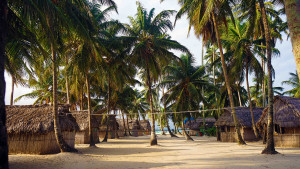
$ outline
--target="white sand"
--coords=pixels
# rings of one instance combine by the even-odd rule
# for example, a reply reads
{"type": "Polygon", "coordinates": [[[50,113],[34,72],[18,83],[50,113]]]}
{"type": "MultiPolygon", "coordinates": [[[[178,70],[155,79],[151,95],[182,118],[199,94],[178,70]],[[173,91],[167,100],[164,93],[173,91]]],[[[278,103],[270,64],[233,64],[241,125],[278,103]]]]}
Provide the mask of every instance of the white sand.
{"type": "Polygon", "coordinates": [[[130,137],[112,140],[107,143],[98,143],[96,148],[89,148],[88,145],[77,145],[76,147],[82,154],[67,153],[63,153],[51,155],[9,155],[10,169],[99,169],[109,169],[114,168],[118,169],[141,168],[209,168],[238,168],[274,168],[295,169],[300,168],[300,148],[277,148],[276,150],[281,153],[277,155],[264,155],[260,154],[264,146],[261,142],[255,143],[249,143],[245,146],[240,146],[235,143],[226,143],[216,142],[214,137],[192,137],[196,140],[194,142],[186,141],[182,138],[171,138],[168,136],[158,136],[158,146],[149,147],[149,136],[144,136],[140,137],[130,137]]]}

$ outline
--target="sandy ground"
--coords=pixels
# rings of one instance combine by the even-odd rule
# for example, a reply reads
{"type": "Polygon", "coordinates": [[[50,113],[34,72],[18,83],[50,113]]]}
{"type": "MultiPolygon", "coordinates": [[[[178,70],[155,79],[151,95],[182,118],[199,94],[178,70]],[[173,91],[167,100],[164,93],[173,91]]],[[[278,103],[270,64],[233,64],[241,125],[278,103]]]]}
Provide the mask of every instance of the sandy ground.
{"type": "Polygon", "coordinates": [[[300,169],[300,148],[277,148],[276,150],[281,153],[277,155],[262,155],[260,153],[264,147],[261,142],[255,143],[249,143],[244,146],[240,146],[235,143],[226,143],[216,142],[214,137],[194,137],[194,142],[184,140],[184,138],[171,138],[167,136],[158,135],[158,141],[159,145],[150,147],[149,142],[150,136],[132,137],[108,140],[110,142],[97,144],[97,148],[91,148],[86,145],[76,145],[76,148],[81,152],[77,154],[71,153],[64,153],[49,155],[9,155],[10,169],[99,169],[109,169],[114,168],[119,169],[142,168],[194,168],[226,168],[230,169],[235,168],[265,168],[300,169]]]}

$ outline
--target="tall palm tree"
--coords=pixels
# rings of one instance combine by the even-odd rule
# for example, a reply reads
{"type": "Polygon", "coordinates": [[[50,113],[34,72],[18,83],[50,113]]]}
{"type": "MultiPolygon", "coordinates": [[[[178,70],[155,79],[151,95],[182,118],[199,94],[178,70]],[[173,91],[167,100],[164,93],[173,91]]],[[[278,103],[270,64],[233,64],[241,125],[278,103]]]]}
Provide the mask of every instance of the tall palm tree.
{"type": "Polygon", "coordinates": [[[212,25],[210,27],[213,33],[209,39],[214,40],[213,36],[217,39],[217,43],[219,48],[221,61],[222,65],[225,82],[226,88],[229,96],[230,104],[234,121],[237,135],[238,144],[245,144],[240,132],[240,127],[237,122],[237,119],[234,107],[234,102],[231,89],[228,75],[227,66],[225,62],[225,59],[221,42],[219,27],[222,22],[226,21],[226,16],[233,17],[231,10],[229,1],[211,0],[200,1],[192,0],[178,0],[179,4],[182,6],[177,15],[177,18],[180,18],[183,14],[187,14],[190,21],[190,27],[194,25],[194,29],[199,33],[202,32],[202,36],[206,36],[207,28],[208,25],[212,25]]]}
{"type": "Polygon", "coordinates": [[[8,159],[8,149],[7,138],[6,121],[5,100],[5,85],[4,68],[5,48],[5,40],[7,33],[7,29],[6,31],[7,25],[7,2],[8,1],[4,0],[0,2],[0,33],[0,83],[0,136],[1,134],[0,141],[0,168],[7,169],[9,168],[8,159]]]}
{"type": "Polygon", "coordinates": [[[293,97],[300,98],[300,86],[299,77],[297,73],[297,71],[294,73],[290,73],[291,78],[290,76],[289,80],[281,82],[283,83],[281,84],[284,84],[289,85],[293,87],[293,89],[287,91],[282,94],[287,94],[293,97]]]}
{"type": "Polygon", "coordinates": [[[135,18],[130,17],[131,26],[127,26],[129,38],[128,40],[132,47],[131,62],[144,71],[146,76],[145,83],[148,88],[149,94],[149,99],[151,114],[151,136],[150,145],[157,145],[157,140],[155,132],[155,122],[153,105],[152,88],[153,83],[158,79],[158,77],[161,73],[161,68],[165,65],[171,60],[177,59],[177,57],[171,52],[168,50],[173,49],[188,52],[188,50],[183,46],[176,41],[170,39],[170,38],[166,33],[167,30],[172,30],[173,28],[172,24],[169,18],[175,11],[169,10],[165,10],[161,12],[155,16],[154,14],[155,8],[151,9],[149,13],[143,8],[139,2],[137,2],[137,13],[135,18]]]}
{"type": "MultiPolygon", "coordinates": [[[[200,67],[196,67],[192,64],[194,64],[194,58],[190,55],[181,55],[180,59],[181,59],[182,63],[174,63],[166,67],[168,74],[160,84],[160,85],[168,87],[168,91],[165,93],[169,95],[166,100],[166,104],[171,104],[175,111],[191,111],[199,109],[199,105],[200,101],[204,102],[206,104],[202,90],[203,89],[211,89],[212,85],[210,84],[208,75],[206,74],[204,66],[200,67]]],[[[184,127],[183,121],[184,117],[190,117],[190,114],[184,114],[184,112],[181,116],[182,127],[184,135],[188,141],[193,139],[185,132],[184,127]]]]}
{"type": "Polygon", "coordinates": [[[235,26],[234,24],[230,22],[229,25],[229,30],[222,35],[223,42],[228,49],[229,50],[233,50],[233,58],[234,56],[233,63],[234,67],[230,69],[234,70],[234,72],[240,72],[242,75],[245,69],[245,76],[247,88],[248,97],[248,101],[250,109],[252,122],[252,127],[256,138],[259,138],[259,136],[255,123],[253,112],[253,107],[251,101],[251,95],[249,85],[249,72],[254,72],[257,78],[260,79],[263,77],[263,71],[259,62],[256,58],[255,55],[254,44],[250,41],[252,40],[248,40],[247,31],[246,32],[247,27],[246,23],[241,24],[238,20],[235,20],[235,26]]]}

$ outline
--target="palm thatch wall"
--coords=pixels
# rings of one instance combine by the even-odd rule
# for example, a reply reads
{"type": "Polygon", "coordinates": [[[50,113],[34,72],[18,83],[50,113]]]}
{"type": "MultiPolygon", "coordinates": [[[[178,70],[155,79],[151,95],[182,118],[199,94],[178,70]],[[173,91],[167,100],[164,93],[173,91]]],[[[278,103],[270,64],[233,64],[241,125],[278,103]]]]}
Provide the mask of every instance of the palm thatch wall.
{"type": "MultiPolygon", "coordinates": [[[[274,99],[274,109],[273,107],[274,115],[274,122],[273,120],[274,126],[274,138],[275,146],[278,147],[300,147],[300,99],[298,98],[289,97],[283,96],[275,96],[274,99]]],[[[268,108],[266,108],[257,123],[257,125],[261,132],[264,137],[266,133],[267,120],[267,116],[268,108]]]]}
{"type": "Polygon", "coordinates": [[[118,127],[119,125],[118,131],[123,133],[122,134],[121,136],[124,136],[124,132],[125,128],[128,130],[128,126],[129,125],[129,129],[132,136],[138,136],[149,135],[151,130],[150,122],[147,120],[146,120],[128,119],[128,124],[127,126],[127,119],[124,119],[125,123],[125,126],[124,125],[123,119],[117,119],[118,127]]]}
{"type": "MultiPolygon", "coordinates": [[[[189,129],[189,135],[192,136],[198,136],[202,135],[200,133],[200,129],[203,125],[203,118],[199,118],[201,117],[198,118],[194,120],[187,121],[185,124],[185,128],[188,129],[189,129]]],[[[216,119],[212,117],[207,117],[209,118],[205,118],[205,126],[208,127],[213,127],[216,121],[216,119]]]]}
{"type": "MultiPolygon", "coordinates": [[[[8,135],[9,151],[10,154],[20,153],[25,154],[45,154],[56,153],[61,152],[57,144],[54,133],[54,123],[52,110],[52,106],[48,105],[26,105],[20,106],[14,105],[16,106],[6,106],[7,116],[7,123],[6,123],[8,135]]],[[[75,120],[71,115],[67,115],[69,112],[69,105],[60,105],[58,108],[61,129],[63,133],[64,140],[72,147],[74,147],[75,141],[75,133],[79,128],[75,120]]]]}
{"type": "MultiPolygon", "coordinates": [[[[236,142],[236,135],[232,113],[232,110],[233,109],[229,108],[224,110],[224,112],[216,122],[215,124],[220,130],[221,131],[220,136],[220,141],[225,142],[236,142]]],[[[240,107],[235,109],[236,111],[237,119],[238,123],[241,127],[241,132],[242,136],[245,141],[255,141],[257,140],[255,136],[254,132],[252,128],[252,122],[251,113],[249,108],[240,107]]],[[[256,107],[257,108],[253,108],[254,121],[257,122],[262,114],[264,108],[260,108],[256,107]]]]}
{"type": "MultiPolygon", "coordinates": [[[[75,119],[79,127],[79,130],[80,131],[76,132],[75,139],[75,143],[78,144],[88,144],[90,143],[89,130],[89,119],[88,112],[86,111],[77,111],[72,114],[72,115],[75,119]]],[[[99,141],[99,129],[104,122],[103,121],[103,117],[104,116],[96,114],[98,115],[93,115],[91,116],[92,120],[92,130],[94,140],[97,144],[99,141]]]]}

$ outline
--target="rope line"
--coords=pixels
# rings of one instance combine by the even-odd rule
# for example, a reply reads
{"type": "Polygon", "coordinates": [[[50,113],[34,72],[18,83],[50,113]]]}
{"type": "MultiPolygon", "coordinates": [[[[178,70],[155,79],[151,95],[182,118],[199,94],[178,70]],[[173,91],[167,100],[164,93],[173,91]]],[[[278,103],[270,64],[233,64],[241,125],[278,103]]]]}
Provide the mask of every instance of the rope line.
{"type": "MultiPolygon", "coordinates": [[[[198,113],[196,112],[200,113],[209,111],[220,110],[228,110],[233,108],[229,107],[227,108],[211,109],[201,110],[187,111],[171,112],[164,112],[156,111],[156,113],[144,113],[147,114],[159,114],[157,115],[166,114],[173,114],[190,113],[198,113]]],[[[86,112],[89,110],[84,110],[80,111],[71,111],[71,113],[65,113],[67,114],[76,115],[76,114],[83,115],[80,113],[72,113],[73,112],[86,112]]],[[[92,114],[90,115],[97,116],[103,116],[101,115],[110,116],[118,116],[115,114],[92,114]]],[[[138,115],[141,113],[131,113],[133,114],[129,114],[132,115],[138,115]]],[[[247,108],[245,107],[234,107],[234,109],[239,108],[247,108]]],[[[232,112],[231,113],[232,115],[232,112]]]]}

